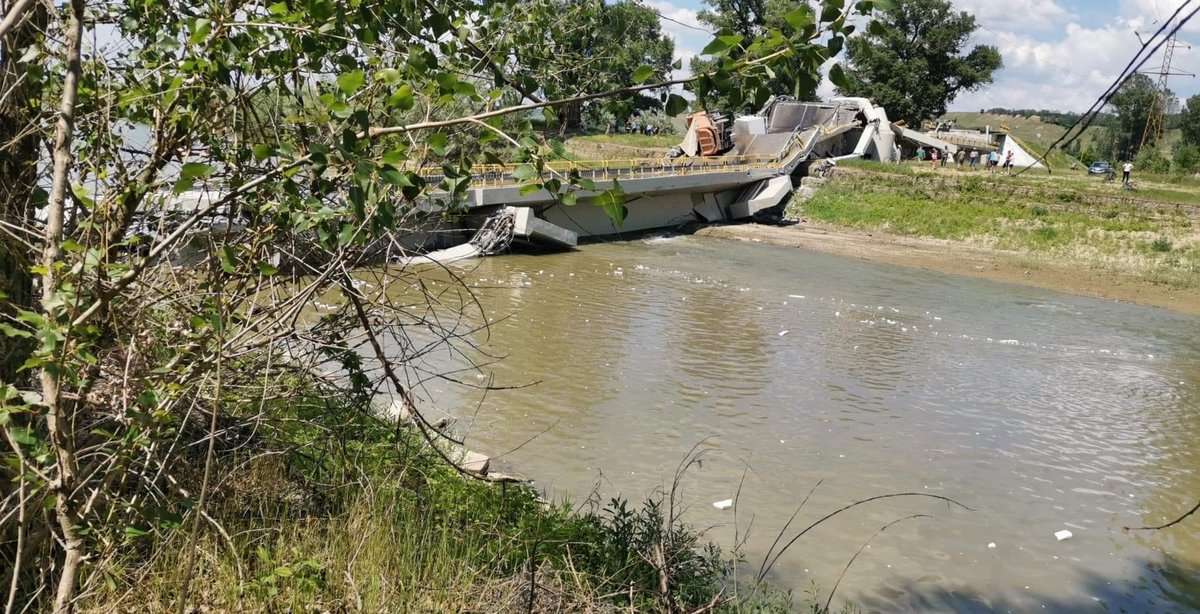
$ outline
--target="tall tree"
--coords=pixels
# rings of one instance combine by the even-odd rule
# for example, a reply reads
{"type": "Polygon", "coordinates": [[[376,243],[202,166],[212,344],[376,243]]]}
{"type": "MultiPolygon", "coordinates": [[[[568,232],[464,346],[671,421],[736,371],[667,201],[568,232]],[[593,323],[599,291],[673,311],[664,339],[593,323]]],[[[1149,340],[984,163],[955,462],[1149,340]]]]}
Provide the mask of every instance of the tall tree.
{"type": "Polygon", "coordinates": [[[916,127],[921,121],[941,116],[959,93],[976,89],[992,82],[993,73],[1002,67],[1002,58],[994,46],[978,45],[963,53],[971,36],[978,28],[974,16],[964,11],[954,11],[949,0],[897,0],[866,32],[849,40],[847,52],[848,66],[844,79],[833,79],[841,94],[866,97],[885,107],[893,120],[902,119],[916,127]]]}
{"type": "Polygon", "coordinates": [[[1190,145],[1200,145],[1200,95],[1192,95],[1186,102],[1186,106],[1181,115],[1180,122],[1180,126],[1182,133],[1183,143],[1190,145]]]}
{"type": "MultiPolygon", "coordinates": [[[[798,0],[705,0],[709,8],[700,12],[697,19],[723,35],[740,37],[747,41],[759,39],[770,32],[780,32],[787,36],[801,35],[805,32],[815,31],[819,17],[812,9],[809,3],[798,0]]],[[[840,52],[844,38],[834,36],[824,48],[816,48],[789,56],[783,63],[786,69],[751,78],[757,87],[748,87],[747,78],[735,77],[728,93],[713,97],[708,107],[720,110],[748,112],[757,110],[771,94],[790,95],[800,99],[814,99],[819,82],[816,69],[824,60],[840,52]]],[[[706,72],[723,60],[698,58],[691,61],[692,72],[706,72]]],[[[836,20],[839,14],[836,8],[831,8],[821,21],[828,22],[836,20]]],[[[727,56],[731,58],[740,57],[741,51],[733,48],[727,56]]]]}
{"type": "MultiPolygon", "coordinates": [[[[664,81],[671,73],[674,42],[662,32],[658,14],[639,0],[621,0],[609,3],[602,0],[536,0],[530,3],[517,3],[515,10],[526,16],[537,15],[537,20],[526,19],[519,36],[523,43],[515,47],[515,64],[520,67],[521,78],[538,88],[548,99],[559,99],[618,87],[642,68],[646,80],[664,81]],[[543,10],[531,11],[531,5],[542,5],[543,10]]],[[[622,122],[636,111],[659,106],[662,102],[652,95],[634,93],[601,100],[569,104],[559,109],[558,118],[564,129],[578,129],[588,114],[603,107],[622,122]]]]}
{"type": "MultiPolygon", "coordinates": [[[[1154,135],[1144,136],[1147,130],[1150,113],[1155,112],[1159,103],[1159,91],[1151,78],[1143,74],[1135,74],[1125,81],[1109,101],[1117,115],[1117,123],[1111,130],[1112,141],[1111,146],[1113,156],[1125,159],[1132,159],[1136,157],[1143,142],[1150,146],[1156,145],[1154,135]]],[[[1172,95],[1168,92],[1168,98],[1172,95]]]]}

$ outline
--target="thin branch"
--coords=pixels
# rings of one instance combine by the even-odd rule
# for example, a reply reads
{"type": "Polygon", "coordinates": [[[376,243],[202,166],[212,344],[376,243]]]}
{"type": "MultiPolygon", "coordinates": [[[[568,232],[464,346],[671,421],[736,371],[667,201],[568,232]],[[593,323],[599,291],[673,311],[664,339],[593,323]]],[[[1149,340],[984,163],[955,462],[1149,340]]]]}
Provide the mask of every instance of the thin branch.
{"type": "Polygon", "coordinates": [[[1160,530],[1175,526],[1200,510],[1200,501],[1195,506],[1179,517],[1174,520],[1164,524],[1156,526],[1128,527],[1123,527],[1124,532],[1125,531],[1160,530]]]}
{"type": "Polygon", "coordinates": [[[34,0],[18,0],[13,4],[8,12],[0,23],[0,38],[3,38],[7,33],[24,19],[26,10],[34,4],[34,0]]]}

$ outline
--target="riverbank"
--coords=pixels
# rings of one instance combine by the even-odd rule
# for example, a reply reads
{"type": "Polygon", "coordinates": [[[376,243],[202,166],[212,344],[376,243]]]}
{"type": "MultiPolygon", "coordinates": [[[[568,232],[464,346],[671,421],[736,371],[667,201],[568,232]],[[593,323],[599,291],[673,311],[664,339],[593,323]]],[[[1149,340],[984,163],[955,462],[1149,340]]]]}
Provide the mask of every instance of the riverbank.
{"type": "Polygon", "coordinates": [[[696,232],[698,236],[747,241],[812,250],[830,254],[1003,282],[1026,285],[1081,295],[1158,307],[1200,316],[1200,290],[1175,288],[1142,280],[1121,277],[1107,272],[1054,266],[1019,253],[981,248],[945,240],[906,237],[878,232],[868,232],[810,223],[791,226],[773,226],[753,224],[706,227],[696,232]]]}
{"type": "Polygon", "coordinates": [[[1097,187],[1071,175],[1064,178],[984,176],[953,171],[931,172],[907,167],[889,169],[855,168],[839,170],[839,176],[808,201],[794,200],[786,213],[796,224],[789,226],[748,225],[708,227],[697,234],[803,248],[844,256],[1045,288],[1069,293],[1160,307],[1200,315],[1200,215],[1185,203],[1149,199],[1132,203],[1126,193],[1096,194],[1097,187]]]}
{"type": "MultiPolygon", "coordinates": [[[[547,503],[530,483],[483,481],[451,466],[413,427],[377,417],[363,397],[347,398],[344,391],[308,381],[294,381],[279,399],[257,407],[259,428],[221,441],[215,454],[213,484],[202,526],[214,529],[194,536],[188,508],[166,501],[150,515],[154,523],[127,527],[124,541],[97,545],[78,610],[86,612],[168,611],[182,600],[190,611],[444,611],[467,612],[664,611],[729,610],[788,611],[791,597],[759,585],[732,591],[734,553],[722,552],[695,529],[667,514],[673,493],[659,491],[638,502],[620,498],[574,506],[566,502],[547,503]]],[[[196,491],[202,478],[198,470],[174,476],[180,491],[196,491]]],[[[231,395],[226,408],[237,409],[241,400],[231,395]]]]}

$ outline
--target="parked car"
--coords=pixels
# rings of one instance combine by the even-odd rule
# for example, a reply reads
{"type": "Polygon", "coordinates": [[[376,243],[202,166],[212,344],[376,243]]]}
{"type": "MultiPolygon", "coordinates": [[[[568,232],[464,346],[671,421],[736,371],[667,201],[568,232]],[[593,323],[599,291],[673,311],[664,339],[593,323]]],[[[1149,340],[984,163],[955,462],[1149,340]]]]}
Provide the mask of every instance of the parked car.
{"type": "Polygon", "coordinates": [[[1106,161],[1098,161],[1091,164],[1088,169],[1088,175],[1107,175],[1114,172],[1112,165],[1106,161]]]}

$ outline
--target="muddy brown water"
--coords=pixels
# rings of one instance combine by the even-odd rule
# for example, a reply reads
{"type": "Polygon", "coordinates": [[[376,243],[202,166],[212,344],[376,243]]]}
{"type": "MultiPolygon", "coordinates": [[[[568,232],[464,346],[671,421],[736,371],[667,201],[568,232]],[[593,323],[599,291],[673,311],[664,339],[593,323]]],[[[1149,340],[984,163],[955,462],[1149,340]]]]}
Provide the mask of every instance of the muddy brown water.
{"type": "MultiPolygon", "coordinates": [[[[842,505],[879,494],[914,491],[954,498],[975,511],[917,498],[879,500],[837,517],[794,543],[768,575],[773,585],[793,590],[799,604],[812,592],[823,602],[850,557],[870,538],[833,600],[869,611],[1188,611],[1200,608],[1200,514],[1168,531],[1126,533],[1121,527],[1160,523],[1193,507],[1200,493],[1200,319],[1164,311],[791,249],[692,237],[669,237],[590,245],[570,254],[501,256],[461,265],[458,272],[474,287],[493,324],[471,338],[499,359],[465,380],[526,387],[487,393],[436,379],[420,390],[424,405],[456,416],[471,448],[500,457],[498,463],[535,478],[552,496],[580,501],[594,491],[637,499],[668,485],[679,462],[697,444],[705,450],[703,463],[688,470],[678,495],[689,521],[725,547],[749,533],[742,570],[757,569],[767,548],[809,491],[820,483],[788,534],[842,505]],[[734,497],[741,484],[737,512],[716,510],[711,503],[734,497]],[[933,516],[905,521],[872,538],[878,527],[913,513],[933,516]],[[1058,542],[1059,530],[1070,530],[1074,537],[1058,542]]],[[[444,355],[439,367],[463,366],[444,355]]]]}

